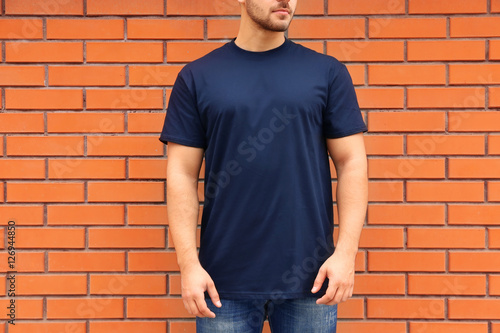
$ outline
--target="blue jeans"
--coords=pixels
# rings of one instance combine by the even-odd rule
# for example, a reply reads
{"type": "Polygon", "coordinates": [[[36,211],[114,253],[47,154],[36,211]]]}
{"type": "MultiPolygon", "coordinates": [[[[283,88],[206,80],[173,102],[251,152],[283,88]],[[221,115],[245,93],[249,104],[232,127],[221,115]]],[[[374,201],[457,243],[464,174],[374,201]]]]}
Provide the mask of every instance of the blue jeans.
{"type": "Polygon", "coordinates": [[[261,333],[264,322],[267,316],[272,333],[305,333],[309,332],[314,333],[336,333],[337,311],[337,305],[330,306],[316,304],[317,298],[309,297],[308,298],[269,300],[243,300],[221,299],[222,307],[218,308],[212,303],[210,299],[206,299],[207,305],[211,311],[216,314],[216,318],[196,317],[196,333],[261,333]]]}

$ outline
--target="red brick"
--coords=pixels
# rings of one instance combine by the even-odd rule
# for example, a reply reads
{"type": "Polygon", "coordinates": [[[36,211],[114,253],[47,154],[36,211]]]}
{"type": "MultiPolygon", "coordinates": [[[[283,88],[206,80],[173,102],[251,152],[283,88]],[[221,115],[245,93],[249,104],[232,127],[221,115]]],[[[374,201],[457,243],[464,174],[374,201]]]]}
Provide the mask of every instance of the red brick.
{"type": "Polygon", "coordinates": [[[485,45],[484,41],[476,40],[448,40],[444,41],[408,41],[408,61],[470,61],[485,60],[485,45]]]}
{"type": "Polygon", "coordinates": [[[427,319],[444,319],[445,315],[444,310],[445,306],[444,299],[434,298],[422,298],[400,299],[376,298],[368,298],[366,303],[367,305],[367,318],[379,318],[402,319],[412,318],[427,319]]]}
{"type": "Polygon", "coordinates": [[[364,140],[366,151],[368,155],[403,155],[403,136],[399,135],[365,135],[364,140]]]}
{"type": "Polygon", "coordinates": [[[485,295],[486,289],[486,279],[484,275],[465,275],[455,274],[451,275],[433,274],[408,274],[408,294],[413,295],[485,295]]]}
{"type": "Polygon", "coordinates": [[[86,94],[87,100],[87,109],[163,109],[163,93],[161,89],[88,89],[86,94]]]}
{"type": "Polygon", "coordinates": [[[167,63],[189,62],[193,61],[224,45],[224,43],[218,42],[167,42],[167,63]]]}
{"type": "MultiPolygon", "coordinates": [[[[19,250],[16,254],[16,266],[15,268],[17,272],[44,272],[45,261],[44,256],[44,252],[19,252],[19,250]]],[[[6,251],[1,253],[0,254],[0,272],[12,271],[12,268],[7,266],[8,253],[6,251]]]]}
{"type": "Polygon", "coordinates": [[[484,228],[452,228],[449,227],[445,228],[408,228],[407,233],[407,248],[428,248],[432,249],[439,248],[449,249],[454,248],[475,248],[480,249],[485,248],[485,232],[484,228]]]}
{"type": "Polygon", "coordinates": [[[0,179],[41,179],[45,178],[45,161],[42,159],[0,159],[0,179]]]}
{"type": "Polygon", "coordinates": [[[374,179],[386,178],[391,179],[426,178],[424,179],[433,178],[441,179],[445,177],[445,161],[441,158],[402,158],[370,158],[368,161],[368,174],[369,178],[374,179]]]}
{"type": "Polygon", "coordinates": [[[377,202],[394,201],[398,202],[403,201],[403,183],[400,181],[390,181],[386,182],[376,181],[370,181],[368,185],[368,198],[370,202],[377,202]]]}
{"type": "Polygon", "coordinates": [[[124,39],[124,23],[123,19],[94,19],[90,18],[80,19],[63,19],[49,18],[47,21],[47,38],[52,39],[124,39]]]}
{"type": "Polygon", "coordinates": [[[19,295],[85,295],[87,292],[87,278],[85,274],[65,274],[58,275],[52,274],[49,275],[45,274],[32,274],[28,275],[16,275],[16,285],[17,283],[16,294],[19,295]]]}
{"type": "Polygon", "coordinates": [[[354,290],[353,295],[368,295],[372,294],[379,295],[405,295],[405,278],[404,274],[356,274],[355,277],[354,290]]]}
{"type": "MultiPolygon", "coordinates": [[[[44,210],[42,205],[32,205],[28,206],[22,205],[0,205],[0,215],[3,217],[3,221],[0,221],[0,225],[7,225],[9,220],[15,220],[16,225],[43,225],[44,214],[44,210]]],[[[4,187],[0,186],[0,199],[3,194],[3,188],[4,187]]]]}
{"type": "Polygon", "coordinates": [[[464,0],[457,2],[450,2],[446,0],[435,0],[431,2],[424,0],[409,0],[409,14],[459,14],[486,13],[487,9],[487,0],[464,0]]]}
{"type": "Polygon", "coordinates": [[[87,147],[89,156],[125,156],[131,155],[144,156],[163,156],[163,144],[159,141],[157,136],[87,136],[87,147]]]}
{"type": "Polygon", "coordinates": [[[488,135],[488,153],[491,154],[496,154],[496,155],[500,154],[500,136],[496,135],[488,135]]]}
{"type": "Polygon", "coordinates": [[[129,133],[154,133],[156,134],[161,132],[163,127],[163,123],[165,118],[165,113],[128,113],[128,120],[127,124],[129,133]]]}
{"type": "Polygon", "coordinates": [[[488,228],[488,248],[493,249],[499,249],[500,247],[500,229],[498,229],[488,228]]]}
{"type": "Polygon", "coordinates": [[[79,63],[83,62],[83,43],[74,41],[70,42],[55,42],[51,41],[31,42],[22,42],[5,42],[6,62],[30,62],[34,63],[53,62],[75,62],[79,63]]]}
{"type": "Polygon", "coordinates": [[[124,317],[123,305],[124,301],[123,298],[104,298],[48,298],[46,307],[47,311],[47,319],[93,319],[97,318],[102,319],[119,319],[124,317]]]}
{"type": "Polygon", "coordinates": [[[48,182],[33,183],[23,182],[16,183],[12,182],[7,184],[7,202],[84,202],[84,184],[78,182],[70,183],[48,182]]]}
{"type": "Polygon", "coordinates": [[[124,209],[123,205],[47,205],[47,217],[48,225],[124,225],[124,209]]]}
{"type": "Polygon", "coordinates": [[[425,108],[429,109],[438,108],[485,108],[485,92],[484,88],[454,87],[448,87],[446,88],[408,88],[407,99],[408,108],[425,108]]]}
{"type": "Polygon", "coordinates": [[[500,272],[500,252],[485,252],[471,251],[467,252],[463,251],[454,251],[449,253],[449,272],[478,272],[482,273],[487,272],[500,272]]]}
{"type": "Polygon", "coordinates": [[[89,322],[90,333],[132,333],[141,332],[158,333],[162,333],[167,332],[167,321],[95,321],[93,320],[89,322]]]}
{"type": "MultiPolygon", "coordinates": [[[[167,212],[166,205],[128,205],[128,225],[168,225],[167,212]]],[[[201,219],[201,206],[200,207],[200,221],[201,219]]]]}
{"type": "Polygon", "coordinates": [[[127,38],[130,39],[204,39],[204,25],[203,20],[199,19],[186,20],[170,19],[144,19],[131,19],[127,20],[127,38]]]}
{"type": "MultiPolygon", "coordinates": [[[[207,39],[231,39],[237,36],[239,29],[240,23],[239,19],[229,19],[207,18],[207,39]]],[[[290,26],[292,27],[295,23],[290,26]]]]}
{"type": "Polygon", "coordinates": [[[411,202],[415,201],[442,202],[484,202],[484,183],[479,181],[465,181],[455,182],[451,181],[435,182],[423,182],[413,181],[407,183],[407,201],[411,202]]]}
{"type": "Polygon", "coordinates": [[[88,230],[89,240],[88,247],[91,248],[165,248],[165,229],[161,228],[129,228],[125,229],[111,228],[92,228],[88,230]]]}
{"type": "Polygon", "coordinates": [[[86,42],[86,48],[87,56],[86,58],[87,62],[116,62],[120,63],[137,62],[163,62],[163,43],[159,42],[128,42],[86,42]]]}
{"type": "Polygon", "coordinates": [[[452,17],[450,20],[450,37],[485,37],[489,38],[492,37],[500,37],[500,33],[497,28],[500,24],[500,17],[452,17]]]}
{"type": "Polygon", "coordinates": [[[371,204],[368,208],[368,224],[382,224],[426,225],[444,225],[445,219],[445,209],[443,205],[404,204],[371,204]]]}
{"type": "Polygon", "coordinates": [[[348,39],[355,38],[365,38],[365,20],[361,18],[357,19],[321,18],[307,19],[309,18],[296,18],[289,28],[289,38],[306,39],[337,39],[344,38],[348,39]]]}
{"type": "Polygon", "coordinates": [[[357,65],[349,64],[346,66],[348,70],[354,85],[365,85],[365,65],[357,65]]]}
{"type": "Polygon", "coordinates": [[[84,112],[80,113],[47,113],[47,131],[50,133],[115,133],[124,132],[124,115],[121,113],[105,113],[101,112],[97,113],[84,112]]]}
{"type": "Polygon", "coordinates": [[[421,322],[410,322],[410,333],[426,332],[427,333],[488,333],[488,324],[486,323],[461,322],[436,322],[425,321],[421,322]]]}
{"type": "Polygon", "coordinates": [[[446,82],[446,69],[444,65],[368,65],[368,76],[370,85],[444,85],[446,82]]]}
{"type": "Polygon", "coordinates": [[[422,131],[429,132],[444,132],[445,128],[445,112],[426,111],[410,112],[404,111],[406,112],[368,112],[368,128],[369,132],[418,132],[422,131]]]}
{"type": "Polygon", "coordinates": [[[401,88],[356,88],[356,93],[358,101],[360,108],[365,109],[385,109],[404,108],[404,90],[401,88]]]}
{"type": "Polygon", "coordinates": [[[500,60],[500,41],[495,40],[491,40],[489,43],[489,59],[492,60],[500,60]]]}
{"type": "Polygon", "coordinates": [[[192,2],[181,0],[169,0],[167,2],[166,13],[168,16],[173,15],[186,15],[201,16],[224,15],[240,15],[240,6],[237,2],[224,0],[220,1],[192,2]]]}
{"type": "Polygon", "coordinates": [[[448,299],[448,315],[450,319],[500,319],[500,299],[469,298],[465,299],[448,299]]]}
{"type": "Polygon", "coordinates": [[[5,109],[34,109],[38,110],[43,109],[54,109],[75,110],[79,110],[83,108],[83,93],[82,89],[40,89],[24,88],[8,89],[5,89],[5,109]]]}
{"type": "Polygon", "coordinates": [[[339,0],[328,0],[328,15],[354,15],[369,14],[373,15],[396,14],[405,14],[405,2],[402,0],[389,1],[379,0],[359,0],[354,2],[339,0]]]}
{"type": "Polygon", "coordinates": [[[478,64],[452,64],[449,66],[450,76],[450,84],[478,84],[482,85],[489,84],[500,84],[500,64],[478,64]]]}
{"type": "Polygon", "coordinates": [[[4,183],[2,182],[0,182],[0,202],[3,202],[5,198],[4,197],[4,183]]]}
{"type": "Polygon", "coordinates": [[[359,321],[351,321],[343,320],[337,322],[337,328],[339,332],[352,333],[360,332],[381,333],[406,333],[406,322],[382,321],[371,321],[367,320],[359,321]]]}
{"type": "Polygon", "coordinates": [[[66,251],[62,252],[48,252],[48,272],[112,272],[125,271],[125,252],[92,252],[70,251],[66,251]]]}
{"type": "Polygon", "coordinates": [[[471,205],[462,205],[457,204],[453,205],[449,205],[448,210],[448,224],[465,225],[497,225],[500,218],[500,205],[479,205],[475,204],[471,205]]]}
{"type": "Polygon", "coordinates": [[[125,86],[125,66],[96,66],[80,65],[62,66],[49,66],[49,79],[48,81],[50,86],[125,86]]]}
{"type": "Polygon", "coordinates": [[[500,88],[496,87],[490,87],[489,90],[489,107],[500,107],[500,88]]]}
{"type": "Polygon", "coordinates": [[[50,159],[48,163],[48,175],[50,179],[125,179],[125,159],[87,159],[50,159]]]}
{"type": "Polygon", "coordinates": [[[489,295],[495,296],[499,296],[500,294],[500,275],[489,275],[489,295]]]}
{"type": "Polygon", "coordinates": [[[169,274],[169,294],[172,295],[181,295],[182,291],[181,283],[181,279],[179,274],[169,274]]]}
{"type": "Polygon", "coordinates": [[[449,178],[477,178],[481,179],[486,178],[500,178],[500,158],[479,158],[470,158],[450,159],[448,167],[449,169],[449,178]]]}
{"type": "MultiPolygon", "coordinates": [[[[448,134],[444,135],[407,135],[407,154],[412,155],[484,155],[485,151],[484,136],[480,135],[455,135],[448,134]]],[[[449,125],[451,122],[451,113],[449,113],[449,125]]]]}
{"type": "Polygon", "coordinates": [[[183,66],[181,65],[129,65],[129,86],[172,86],[176,79],[178,74],[183,66]]]}
{"type": "Polygon", "coordinates": [[[86,322],[78,322],[72,321],[71,323],[67,322],[54,322],[38,321],[36,322],[16,322],[16,324],[9,327],[10,333],[29,333],[33,332],[42,333],[65,332],[68,330],[71,330],[67,332],[76,333],[86,333],[86,322]]]}
{"type": "Polygon", "coordinates": [[[308,0],[307,2],[305,1],[299,1],[296,8],[295,15],[321,15],[325,14],[324,9],[324,1],[322,0],[308,0]]]}
{"type": "Polygon", "coordinates": [[[495,202],[499,202],[500,200],[500,182],[498,182],[488,181],[487,185],[488,187],[488,201],[495,202]]]}
{"type": "Polygon", "coordinates": [[[158,160],[154,159],[129,159],[129,179],[165,179],[166,174],[167,160],[165,159],[158,160]]]}
{"type": "MultiPolygon", "coordinates": [[[[13,65],[11,66],[4,66],[0,67],[0,86],[44,86],[45,72],[43,66],[21,65],[13,65]]],[[[1,32],[1,26],[0,29],[1,32]]]]}
{"type": "MultiPolygon", "coordinates": [[[[37,299],[16,299],[16,320],[15,324],[17,324],[17,320],[22,319],[43,319],[43,299],[37,299]]],[[[10,299],[5,298],[0,301],[0,306],[5,309],[6,309],[10,302],[10,299]]],[[[5,311],[0,315],[0,319],[11,319],[7,315],[7,311],[5,311]]]]}
{"type": "Polygon", "coordinates": [[[406,250],[404,251],[393,251],[389,252],[383,251],[368,251],[368,271],[387,271],[416,272],[445,272],[445,251],[410,251],[406,250]]]}
{"type": "Polygon", "coordinates": [[[2,18],[0,21],[0,39],[43,39],[43,23],[42,19],[18,18],[2,18]]]}
{"type": "Polygon", "coordinates": [[[160,202],[164,201],[164,182],[117,181],[119,182],[88,182],[88,201],[91,202],[160,202]]]}
{"type": "Polygon", "coordinates": [[[364,300],[361,298],[351,298],[341,304],[343,305],[338,307],[338,319],[342,320],[347,318],[354,319],[362,319],[364,316],[364,300]]]}
{"type": "Polygon", "coordinates": [[[35,2],[28,0],[5,0],[5,14],[10,15],[79,15],[83,15],[83,0],[62,1],[46,0],[40,0],[35,2]]]}
{"type": "Polygon", "coordinates": [[[129,298],[127,304],[127,318],[193,318],[194,316],[188,313],[184,306],[181,298],[129,298]]]}
{"type": "Polygon", "coordinates": [[[491,12],[496,13],[500,12],[500,0],[491,0],[491,12]]]}
{"type": "Polygon", "coordinates": [[[369,36],[371,39],[378,38],[446,38],[447,25],[445,18],[369,18],[369,36]]]}
{"type": "Polygon", "coordinates": [[[87,0],[87,15],[164,15],[163,4],[163,0],[150,0],[146,2],[139,0],[123,0],[119,2],[111,0],[87,0]]]}
{"type": "Polygon", "coordinates": [[[117,274],[108,275],[104,274],[90,274],[90,294],[93,295],[162,295],[166,294],[166,274],[161,275],[117,274]]]}
{"type": "Polygon", "coordinates": [[[80,248],[85,248],[85,232],[84,228],[21,228],[17,231],[16,244],[17,248],[80,248]]]}
{"type": "Polygon", "coordinates": [[[470,132],[477,132],[496,131],[500,130],[500,125],[497,124],[500,122],[500,114],[495,111],[465,112],[467,111],[454,111],[449,113],[449,131],[453,131],[457,132],[461,131],[470,132]]]}
{"type": "Polygon", "coordinates": [[[128,253],[128,268],[129,272],[143,272],[178,271],[179,269],[177,262],[177,258],[175,252],[167,252],[163,251],[157,252],[150,251],[144,252],[132,251],[128,253]]]}
{"type": "Polygon", "coordinates": [[[327,54],[333,56],[341,61],[352,62],[363,62],[386,61],[404,61],[404,43],[399,41],[327,41],[327,54]]]}
{"type": "MultiPolygon", "coordinates": [[[[365,227],[362,231],[360,240],[359,245],[360,248],[402,248],[404,245],[404,233],[402,228],[371,228],[365,227]]],[[[338,228],[334,231],[338,234],[338,228]]]]}

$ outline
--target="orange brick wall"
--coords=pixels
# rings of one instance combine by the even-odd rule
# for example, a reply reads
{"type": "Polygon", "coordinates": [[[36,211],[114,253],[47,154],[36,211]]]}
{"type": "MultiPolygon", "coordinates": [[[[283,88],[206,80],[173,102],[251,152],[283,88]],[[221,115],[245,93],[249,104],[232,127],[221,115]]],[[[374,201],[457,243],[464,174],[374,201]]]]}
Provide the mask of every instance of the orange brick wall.
{"type": "MultiPolygon", "coordinates": [[[[33,333],[194,332],[194,318],[185,311],[180,296],[180,278],[166,219],[165,188],[166,148],[158,140],[172,85],[181,66],[219,46],[237,34],[239,9],[236,0],[193,1],[173,0],[1,0],[0,131],[0,251],[0,318],[6,319],[9,285],[5,277],[7,269],[7,221],[16,221],[16,325],[1,325],[0,333],[33,333]]],[[[356,264],[355,296],[339,306],[339,332],[404,333],[437,332],[500,333],[500,314],[500,100],[500,0],[302,0],[288,34],[291,39],[313,49],[336,57],[349,67],[369,132],[365,137],[369,156],[370,203],[356,264]]]]}

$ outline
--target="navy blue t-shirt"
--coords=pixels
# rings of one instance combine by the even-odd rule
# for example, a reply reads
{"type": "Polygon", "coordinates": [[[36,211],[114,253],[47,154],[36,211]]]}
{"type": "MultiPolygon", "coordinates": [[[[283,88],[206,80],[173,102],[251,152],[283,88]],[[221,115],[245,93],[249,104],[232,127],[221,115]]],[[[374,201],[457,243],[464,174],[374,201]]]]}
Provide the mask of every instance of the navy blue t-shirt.
{"type": "Polygon", "coordinates": [[[361,115],[350,76],[345,66],[331,56],[323,55],[295,43],[288,39],[277,48],[262,52],[251,52],[239,48],[233,40],[207,55],[185,66],[178,75],[172,91],[160,140],[165,143],[170,142],[205,149],[205,198],[202,218],[199,260],[212,278],[221,298],[295,298],[309,296],[322,296],[327,286],[328,279],[319,292],[313,295],[310,291],[320,266],[333,252],[333,211],[331,178],[326,138],[339,138],[368,130],[361,115]]]}

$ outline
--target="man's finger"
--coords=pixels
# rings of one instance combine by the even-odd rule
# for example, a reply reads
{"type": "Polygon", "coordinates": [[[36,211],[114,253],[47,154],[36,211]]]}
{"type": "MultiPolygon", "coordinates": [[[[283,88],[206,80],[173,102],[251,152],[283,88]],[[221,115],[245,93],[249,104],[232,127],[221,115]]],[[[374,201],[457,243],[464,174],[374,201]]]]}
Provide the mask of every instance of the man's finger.
{"type": "Polygon", "coordinates": [[[198,310],[201,315],[199,315],[200,317],[203,316],[207,317],[214,318],[216,317],[215,313],[214,313],[209,309],[203,296],[203,294],[200,298],[196,298],[195,301],[196,305],[198,310]]]}
{"type": "Polygon", "coordinates": [[[214,305],[218,307],[221,307],[222,305],[220,301],[219,295],[213,282],[212,282],[208,284],[208,286],[207,290],[210,297],[214,305]]]}
{"type": "Polygon", "coordinates": [[[321,268],[320,269],[314,282],[314,283],[313,287],[311,291],[312,293],[316,293],[321,287],[326,277],[326,270],[325,270],[321,268]]]}

